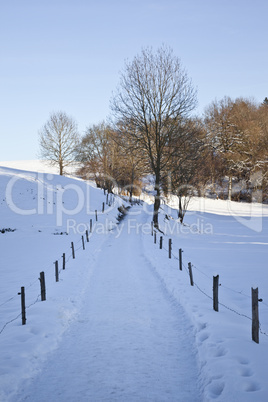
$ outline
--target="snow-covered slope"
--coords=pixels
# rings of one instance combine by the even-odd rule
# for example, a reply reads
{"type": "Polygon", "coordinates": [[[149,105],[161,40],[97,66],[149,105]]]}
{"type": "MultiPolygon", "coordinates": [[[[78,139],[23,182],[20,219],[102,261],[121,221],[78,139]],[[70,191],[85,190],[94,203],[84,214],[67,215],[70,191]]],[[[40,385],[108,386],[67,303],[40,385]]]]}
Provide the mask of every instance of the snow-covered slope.
{"type": "Polygon", "coordinates": [[[107,199],[103,192],[82,181],[45,173],[36,173],[18,170],[14,167],[0,167],[0,230],[1,259],[0,264],[0,374],[0,401],[50,400],[57,391],[56,401],[66,400],[66,387],[72,388],[70,400],[96,400],[193,401],[192,393],[187,394],[187,386],[193,389],[190,381],[195,382],[196,400],[213,401],[267,401],[268,387],[266,379],[268,352],[268,278],[267,268],[268,252],[268,218],[267,207],[200,199],[194,200],[182,226],[176,220],[175,199],[172,206],[161,205],[160,226],[163,233],[158,232],[155,243],[151,231],[152,205],[145,203],[131,208],[126,218],[117,226],[118,207],[123,201],[116,197],[107,199]],[[259,311],[261,328],[259,345],[251,340],[251,286],[259,288],[259,311]],[[219,312],[212,311],[212,275],[220,275],[219,312]],[[19,292],[22,285],[26,289],[26,326],[21,325],[19,292]],[[69,355],[81,359],[83,349],[88,351],[83,360],[83,370],[67,369],[69,355]],[[56,377],[50,392],[46,387],[50,371],[54,376],[61,368],[65,370],[66,380],[62,382],[56,377]],[[40,302],[40,271],[45,271],[47,300],[40,302]],[[189,285],[188,262],[192,262],[194,286],[189,285]],[[179,271],[178,248],[183,249],[183,270],[179,271]],[[172,371],[183,377],[185,388],[180,388],[172,371]],[[55,260],[59,262],[59,282],[55,281],[55,260]],[[168,239],[172,239],[172,258],[168,259],[168,239]],[[159,235],[163,235],[163,250],[159,248],[159,235]],[[75,260],[72,256],[71,242],[75,243],[75,260]],[[66,258],[66,269],[62,270],[63,252],[66,258]],[[85,230],[89,231],[89,242],[86,241],[85,230]],[[90,234],[90,219],[94,227],[90,234]],[[83,250],[82,235],[86,244],[83,250]],[[75,343],[81,344],[80,352],[75,343]],[[87,337],[91,327],[92,333],[87,337]]]}
{"type": "MultiPolygon", "coordinates": [[[[0,166],[10,168],[34,172],[45,173],[58,174],[59,170],[58,166],[52,165],[48,162],[44,160],[21,160],[19,161],[0,161],[0,166]]],[[[65,168],[66,173],[70,175],[74,174],[78,166],[79,166],[78,163],[73,163],[73,164],[65,168]]]]}

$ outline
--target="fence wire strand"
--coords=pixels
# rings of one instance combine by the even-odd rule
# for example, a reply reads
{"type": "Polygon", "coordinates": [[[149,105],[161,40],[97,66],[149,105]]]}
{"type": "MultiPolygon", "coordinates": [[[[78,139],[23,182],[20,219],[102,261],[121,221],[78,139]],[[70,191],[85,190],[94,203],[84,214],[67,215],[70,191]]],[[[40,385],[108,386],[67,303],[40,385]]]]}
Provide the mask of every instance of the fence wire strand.
{"type": "Polygon", "coordinates": [[[19,313],[16,317],[5,323],[1,330],[0,329],[0,334],[2,334],[2,333],[8,324],[12,323],[13,322],[18,319],[21,315],[21,313],[19,313]]]}

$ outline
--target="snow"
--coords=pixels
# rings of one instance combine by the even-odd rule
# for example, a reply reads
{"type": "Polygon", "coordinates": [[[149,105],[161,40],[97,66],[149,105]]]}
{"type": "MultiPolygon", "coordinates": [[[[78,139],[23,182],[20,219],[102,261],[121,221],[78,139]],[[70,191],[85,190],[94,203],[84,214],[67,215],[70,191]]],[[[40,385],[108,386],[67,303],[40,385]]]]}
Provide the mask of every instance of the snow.
{"type": "MultiPolygon", "coordinates": [[[[0,166],[9,168],[14,169],[19,169],[19,170],[35,172],[44,173],[58,174],[59,170],[56,165],[52,165],[48,162],[44,160],[22,160],[18,161],[4,161],[0,162],[0,166]]],[[[79,167],[79,163],[74,162],[68,166],[66,166],[65,170],[68,175],[71,175],[75,173],[75,170],[79,167]]]]}
{"type": "Polygon", "coordinates": [[[127,216],[117,225],[118,206],[124,202],[118,196],[110,200],[111,206],[106,205],[106,197],[103,192],[80,180],[58,176],[55,170],[45,171],[42,164],[31,162],[31,168],[22,170],[23,164],[6,165],[0,162],[0,228],[17,229],[0,234],[1,249],[0,278],[1,283],[0,304],[0,401],[197,401],[268,401],[267,367],[268,353],[268,290],[267,283],[268,207],[260,204],[245,204],[218,200],[192,199],[183,226],[177,222],[176,198],[161,206],[160,227],[163,233],[157,232],[157,243],[151,233],[152,207],[150,201],[131,207],[127,216]],[[251,340],[251,286],[259,288],[259,312],[261,328],[259,345],[251,340]],[[21,326],[19,291],[21,286],[25,286],[27,325],[21,326]],[[219,275],[219,312],[213,311],[212,290],[213,275],[219,275]],[[40,301],[40,271],[45,271],[47,301],[40,301]],[[90,227],[90,218],[94,224],[84,251],[81,238],[90,227]],[[179,270],[178,249],[183,249],[183,271],[179,270]],[[190,286],[188,262],[192,263],[194,286],[190,286]],[[55,260],[60,266],[59,282],[55,281],[55,260]],[[172,259],[168,258],[168,238],[172,238],[172,259]],[[66,269],[62,270],[62,253],[66,253],[66,269]],[[71,258],[71,241],[75,246],[75,259],[71,258]],[[160,234],[163,238],[163,249],[158,248],[160,234]],[[98,222],[94,217],[98,210],[98,222]],[[104,201],[105,211],[101,212],[104,201]]]}

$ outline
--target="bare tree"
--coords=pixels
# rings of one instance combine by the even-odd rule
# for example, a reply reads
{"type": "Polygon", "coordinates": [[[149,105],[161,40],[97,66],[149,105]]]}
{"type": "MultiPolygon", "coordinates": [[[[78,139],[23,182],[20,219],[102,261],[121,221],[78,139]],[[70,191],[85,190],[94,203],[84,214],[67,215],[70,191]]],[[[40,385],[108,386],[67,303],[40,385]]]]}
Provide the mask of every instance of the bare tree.
{"type": "Polygon", "coordinates": [[[47,160],[54,165],[58,165],[60,175],[64,175],[64,168],[72,163],[74,160],[76,148],[79,143],[79,136],[76,122],[64,112],[60,111],[55,113],[51,113],[50,117],[42,128],[39,133],[40,155],[43,159],[47,160]]]}
{"type": "Polygon", "coordinates": [[[232,183],[233,177],[237,172],[239,165],[241,162],[241,155],[243,154],[244,140],[243,132],[234,124],[233,117],[233,112],[234,102],[230,97],[226,97],[219,101],[214,101],[205,111],[205,123],[208,135],[210,145],[211,145],[216,153],[220,154],[224,162],[226,172],[229,178],[228,191],[228,199],[231,200],[232,190],[232,183]]]}
{"type": "Polygon", "coordinates": [[[158,213],[160,205],[160,190],[161,176],[172,154],[173,147],[169,147],[170,143],[174,144],[177,137],[183,134],[178,128],[181,122],[196,106],[196,92],[186,72],[182,67],[179,59],[175,56],[170,48],[162,46],[155,53],[150,49],[144,49],[131,63],[126,63],[125,71],[121,73],[121,79],[117,92],[112,99],[111,106],[117,120],[124,122],[125,131],[120,134],[131,140],[125,143],[130,144],[129,153],[134,146],[146,158],[155,177],[154,225],[158,227],[158,213]]]}
{"type": "Polygon", "coordinates": [[[199,177],[198,173],[203,162],[205,132],[201,121],[197,119],[189,119],[184,121],[184,124],[181,124],[180,128],[184,134],[180,136],[180,141],[176,140],[175,144],[173,144],[173,150],[171,153],[171,158],[165,168],[166,175],[163,175],[161,184],[166,195],[177,195],[179,203],[178,214],[181,223],[182,223],[191,198],[197,191],[199,183],[199,177]]]}
{"type": "Polygon", "coordinates": [[[258,109],[257,105],[251,100],[243,98],[238,98],[234,101],[226,97],[218,102],[214,102],[206,109],[205,116],[205,121],[208,137],[208,142],[214,150],[215,153],[221,156],[224,164],[226,173],[229,177],[228,193],[228,197],[231,201],[232,195],[232,178],[235,177],[246,182],[250,182],[250,177],[252,173],[263,168],[264,159],[261,150],[266,148],[263,145],[263,129],[261,115],[261,110],[265,105],[258,109]]]}
{"type": "Polygon", "coordinates": [[[147,175],[151,173],[151,170],[147,163],[143,152],[136,146],[135,137],[130,133],[131,127],[127,124],[125,127],[123,121],[117,122],[117,128],[114,136],[114,140],[119,147],[120,151],[119,155],[120,159],[120,169],[121,171],[120,180],[123,185],[124,190],[127,190],[129,194],[129,201],[132,202],[132,195],[139,195],[141,191],[141,184],[140,180],[147,175]],[[129,135],[125,136],[126,131],[129,135]]]}
{"type": "Polygon", "coordinates": [[[106,122],[88,127],[85,134],[82,138],[80,145],[79,145],[76,159],[80,161],[82,165],[78,172],[83,178],[93,178],[98,186],[107,189],[110,193],[114,186],[129,191],[131,202],[133,191],[138,189],[135,183],[143,175],[144,171],[141,167],[141,158],[135,153],[128,154],[124,146],[118,137],[118,131],[113,130],[106,122]]]}
{"type": "Polygon", "coordinates": [[[88,178],[93,177],[96,182],[97,186],[104,188],[111,192],[113,186],[117,179],[116,171],[118,170],[116,166],[118,162],[118,146],[113,140],[114,133],[111,127],[104,121],[99,124],[88,127],[85,134],[82,138],[77,154],[77,159],[82,163],[82,167],[79,173],[88,178]]]}

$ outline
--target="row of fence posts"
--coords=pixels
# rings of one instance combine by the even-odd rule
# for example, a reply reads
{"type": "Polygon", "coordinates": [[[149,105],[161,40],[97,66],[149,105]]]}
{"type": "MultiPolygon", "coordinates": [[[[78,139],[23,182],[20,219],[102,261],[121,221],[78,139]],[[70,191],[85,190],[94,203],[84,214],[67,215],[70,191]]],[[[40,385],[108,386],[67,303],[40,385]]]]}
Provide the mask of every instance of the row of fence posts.
{"type": "MultiPolygon", "coordinates": [[[[26,314],[25,291],[25,287],[21,287],[21,291],[17,294],[21,296],[21,309],[22,325],[26,325],[26,314]]],[[[45,273],[42,271],[39,278],[40,282],[41,292],[41,301],[45,301],[46,299],[45,273]]],[[[58,260],[54,262],[55,268],[55,274],[56,282],[59,282],[59,267],[58,260]]],[[[65,252],[64,254],[63,252],[62,259],[63,257],[62,270],[65,270],[66,264],[65,252]]],[[[74,242],[71,242],[72,258],[75,259],[75,255],[74,242]]],[[[85,243],[84,236],[83,234],[81,238],[82,242],[82,247],[84,251],[85,249],[85,243]]],[[[86,237],[86,242],[89,242],[89,234],[87,229],[85,233],[86,237]]],[[[92,233],[93,223],[91,218],[90,221],[90,233],[92,233]]],[[[95,216],[96,222],[98,219],[98,212],[99,211],[95,210],[95,216]]],[[[105,205],[104,201],[102,204],[102,213],[104,213],[105,205]]],[[[106,199],[106,204],[108,204],[108,193],[106,199]]]]}
{"type": "MultiPolygon", "coordinates": [[[[26,313],[25,292],[25,288],[21,286],[21,292],[17,294],[22,296],[21,297],[21,307],[22,325],[26,325],[26,313]]],[[[46,290],[45,279],[45,275],[44,271],[42,271],[39,278],[41,291],[41,301],[45,301],[46,299],[46,290]]],[[[55,267],[55,278],[56,282],[59,282],[59,264],[57,259],[54,263],[55,267]]],[[[65,270],[66,266],[66,262],[65,253],[63,253],[62,258],[63,258],[62,265],[62,270],[65,270]]],[[[71,242],[72,256],[73,259],[75,259],[75,253],[74,244],[75,243],[71,242]]],[[[82,234],[82,246],[83,250],[85,250],[85,246],[84,237],[82,234]]],[[[88,231],[86,231],[86,238],[87,242],[89,242],[88,231]]]]}
{"type": "MultiPolygon", "coordinates": [[[[258,292],[258,288],[255,289],[251,288],[252,310],[252,340],[257,343],[259,343],[259,331],[260,327],[259,318],[259,307],[258,303],[263,301],[259,299],[258,292]]],[[[213,307],[214,311],[219,312],[219,275],[215,275],[217,276],[213,276],[213,307]]],[[[192,266],[191,261],[188,264],[188,269],[190,281],[190,285],[194,286],[192,266]]],[[[172,239],[170,238],[168,242],[168,258],[171,259],[172,253],[172,239]]],[[[152,221],[152,229],[151,233],[154,238],[154,244],[158,243],[157,242],[157,233],[154,229],[154,225],[152,221]]],[[[182,253],[183,251],[180,247],[179,252],[179,268],[182,272],[182,253]]],[[[161,250],[163,247],[163,236],[160,236],[159,247],[161,250]]]]}

